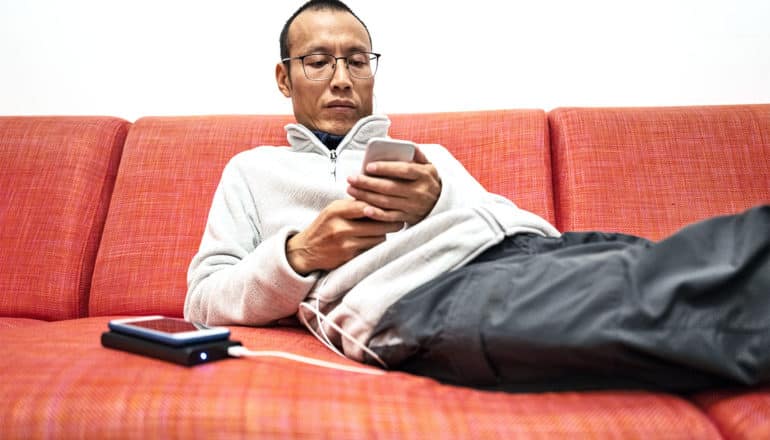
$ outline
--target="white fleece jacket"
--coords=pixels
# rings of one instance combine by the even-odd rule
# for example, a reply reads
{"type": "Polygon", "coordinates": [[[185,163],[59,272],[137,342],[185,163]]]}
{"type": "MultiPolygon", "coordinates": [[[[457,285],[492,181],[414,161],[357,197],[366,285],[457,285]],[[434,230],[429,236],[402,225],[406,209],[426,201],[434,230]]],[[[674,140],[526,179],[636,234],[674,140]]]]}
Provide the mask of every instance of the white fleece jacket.
{"type": "Polygon", "coordinates": [[[286,259],[285,246],[287,238],[307,227],[324,207],[334,200],[346,198],[347,177],[360,172],[365,146],[369,138],[386,136],[391,122],[385,116],[373,115],[360,120],[343,139],[335,151],[330,151],[305,127],[294,123],[286,126],[289,147],[259,147],[235,155],[225,168],[215,194],[199,250],[190,264],[184,314],[186,319],[214,325],[266,325],[296,314],[315,331],[322,330],[331,342],[349,357],[360,360],[370,332],[387,308],[410,290],[442,273],[461,266],[508,235],[526,231],[551,236],[560,234],[555,228],[539,216],[520,209],[505,198],[487,192],[446,149],[438,145],[419,145],[421,149],[437,169],[442,183],[441,194],[431,213],[418,224],[389,235],[387,240],[332,271],[301,276],[294,272],[286,259]],[[303,301],[312,308],[318,307],[328,317],[327,322],[299,306],[303,301]],[[339,330],[350,335],[343,337],[339,330]]]}

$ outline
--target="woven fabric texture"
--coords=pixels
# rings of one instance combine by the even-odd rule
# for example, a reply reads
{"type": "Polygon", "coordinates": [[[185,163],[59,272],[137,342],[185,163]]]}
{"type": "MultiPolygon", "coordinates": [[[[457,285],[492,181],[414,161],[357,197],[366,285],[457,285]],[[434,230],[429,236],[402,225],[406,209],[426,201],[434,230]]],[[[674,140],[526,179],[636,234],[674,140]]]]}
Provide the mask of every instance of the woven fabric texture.
{"type": "MultiPolygon", "coordinates": [[[[689,402],[675,396],[640,392],[509,394],[442,385],[430,379],[394,372],[377,377],[324,369],[280,359],[232,359],[191,368],[100,347],[99,334],[107,328],[107,317],[45,323],[38,332],[10,329],[0,332],[0,342],[17,354],[0,358],[4,380],[0,382],[0,411],[4,419],[0,427],[1,438],[244,438],[417,439],[554,438],[587,439],[607,438],[628,439],[715,439],[720,437],[711,422],[689,402]]],[[[234,327],[232,337],[252,349],[276,349],[352,365],[352,361],[337,357],[300,328],[277,328],[251,329],[234,327]]]]}
{"type": "Polygon", "coordinates": [[[38,320],[36,319],[22,318],[6,317],[2,316],[4,317],[0,317],[0,330],[8,328],[12,328],[25,327],[46,323],[48,321],[38,320]]]}
{"type": "MultiPolygon", "coordinates": [[[[188,265],[199,245],[213,194],[225,164],[235,153],[260,145],[286,145],[284,125],[293,120],[286,116],[146,117],[137,121],[128,136],[96,265],[89,306],[91,315],[162,313],[171,316],[181,316],[186,289],[186,273],[188,265]]],[[[498,111],[455,114],[393,115],[392,137],[444,144],[491,190],[509,196],[523,207],[527,207],[553,221],[545,115],[542,111],[498,111]],[[517,173],[516,169],[526,169],[527,173],[517,173]]]]}
{"type": "Polygon", "coordinates": [[[97,249],[108,207],[123,144],[130,124],[126,121],[110,117],[0,117],[0,244],[0,316],[54,320],[86,316],[89,288],[97,249]]]}
{"type": "Polygon", "coordinates": [[[557,226],[562,230],[600,230],[624,232],[655,239],[663,238],[685,225],[715,215],[735,213],[757,204],[770,202],[770,105],[745,105],[741,106],[721,106],[611,109],[569,108],[556,109],[548,114],[552,145],[555,203],[557,207],[557,226]]]}
{"type": "Polygon", "coordinates": [[[700,406],[713,421],[725,438],[733,440],[745,440],[770,439],[770,388],[766,387],[761,389],[734,391],[717,391],[700,394],[694,397],[695,402],[700,406]]]}

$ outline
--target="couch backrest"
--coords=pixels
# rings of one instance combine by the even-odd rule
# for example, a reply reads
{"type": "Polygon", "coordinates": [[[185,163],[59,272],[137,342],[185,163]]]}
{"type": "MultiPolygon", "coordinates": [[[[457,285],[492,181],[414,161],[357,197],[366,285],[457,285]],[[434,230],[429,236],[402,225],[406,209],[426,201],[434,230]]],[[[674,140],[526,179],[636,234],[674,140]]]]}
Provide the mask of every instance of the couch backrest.
{"type": "Polygon", "coordinates": [[[123,145],[130,123],[114,117],[0,117],[0,316],[53,320],[86,317],[88,296],[96,253],[110,199],[123,145]]]}
{"type": "Polygon", "coordinates": [[[737,105],[733,106],[703,106],[659,108],[562,108],[551,111],[548,116],[551,135],[557,227],[562,230],[588,230],[593,229],[619,231],[659,239],[687,224],[710,216],[738,212],[758,203],[770,203],[770,105],[737,105]]]}
{"type": "Polygon", "coordinates": [[[293,120],[287,116],[201,116],[197,117],[148,117],[137,120],[128,135],[108,217],[97,259],[89,305],[90,315],[139,314],[159,313],[171,316],[181,316],[186,289],[186,274],[189,261],[197,250],[204,228],[213,194],[225,165],[234,154],[258,145],[286,145],[286,137],[283,126],[293,120]]]}
{"type": "MultiPolygon", "coordinates": [[[[160,313],[171,316],[181,316],[186,289],[187,266],[199,246],[213,194],[225,164],[235,153],[260,145],[286,145],[284,125],[293,119],[285,116],[207,116],[203,117],[159,117],[138,119],[129,133],[95,269],[89,307],[91,315],[140,314],[160,313]]],[[[547,132],[544,111],[534,110],[450,114],[394,115],[391,136],[421,142],[444,143],[490,190],[508,195],[525,207],[553,220],[551,196],[547,132]]]]}

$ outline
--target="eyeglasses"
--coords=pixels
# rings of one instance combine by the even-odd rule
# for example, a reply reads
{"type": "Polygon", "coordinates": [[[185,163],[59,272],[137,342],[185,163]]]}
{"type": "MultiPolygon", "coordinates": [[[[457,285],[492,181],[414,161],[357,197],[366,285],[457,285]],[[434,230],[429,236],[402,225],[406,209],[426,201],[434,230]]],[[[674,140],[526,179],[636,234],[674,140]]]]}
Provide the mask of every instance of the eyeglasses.
{"type": "Polygon", "coordinates": [[[337,64],[337,60],[344,60],[348,71],[352,77],[360,79],[366,79],[371,78],[375,75],[378,65],[378,60],[381,54],[370,52],[358,52],[344,57],[336,57],[332,55],[319,53],[309,54],[302,56],[282,59],[283,62],[288,62],[296,59],[301,61],[305,75],[309,80],[322,81],[332,78],[335,72],[337,64]]]}

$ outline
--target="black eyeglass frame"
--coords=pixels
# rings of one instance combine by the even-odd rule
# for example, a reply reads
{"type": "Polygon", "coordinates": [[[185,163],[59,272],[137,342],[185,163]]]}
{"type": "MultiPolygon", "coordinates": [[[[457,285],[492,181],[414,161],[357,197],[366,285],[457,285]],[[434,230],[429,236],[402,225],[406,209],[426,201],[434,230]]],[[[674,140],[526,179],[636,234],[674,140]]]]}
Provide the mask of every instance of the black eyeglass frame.
{"type": "Polygon", "coordinates": [[[293,60],[300,60],[305,77],[309,80],[314,81],[326,81],[332,78],[336,69],[337,64],[340,59],[345,60],[345,66],[351,76],[358,79],[368,79],[373,78],[376,74],[379,63],[380,53],[370,52],[356,52],[346,56],[336,57],[331,54],[317,52],[295,57],[289,57],[281,59],[282,62],[287,63],[293,60]],[[334,59],[334,63],[332,67],[331,75],[327,78],[317,79],[310,78],[305,69],[304,58],[315,55],[321,55],[328,56],[334,59]],[[357,76],[350,71],[348,58],[359,54],[363,54],[373,56],[375,61],[375,68],[369,76],[363,77],[357,76]]]}

